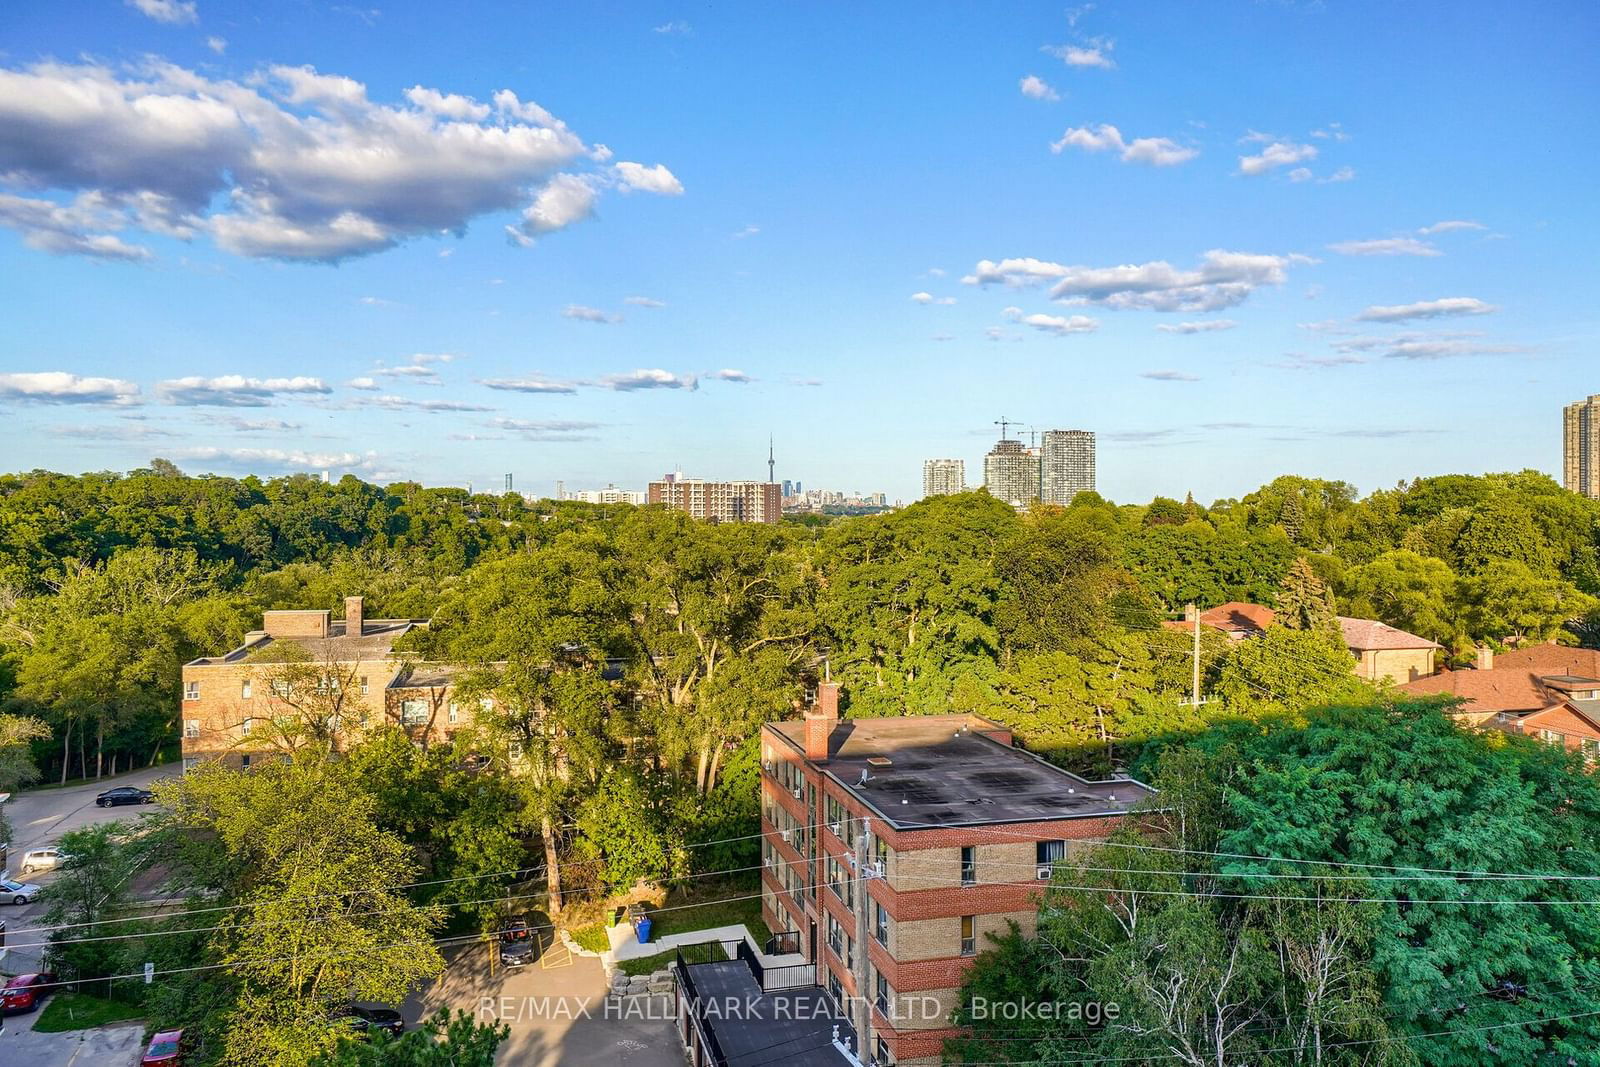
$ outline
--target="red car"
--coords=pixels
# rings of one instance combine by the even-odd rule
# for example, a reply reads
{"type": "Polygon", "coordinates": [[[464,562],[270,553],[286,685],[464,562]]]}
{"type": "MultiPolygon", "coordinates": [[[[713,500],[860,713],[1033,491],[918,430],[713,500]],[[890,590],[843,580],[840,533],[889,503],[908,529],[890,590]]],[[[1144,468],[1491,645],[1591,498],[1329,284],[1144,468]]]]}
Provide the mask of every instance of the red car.
{"type": "Polygon", "coordinates": [[[181,1067],[182,1059],[181,1051],[184,1031],[179,1029],[155,1033],[141,1061],[141,1067],[181,1067]]]}
{"type": "Polygon", "coordinates": [[[0,1010],[6,1013],[31,1011],[37,1008],[41,1000],[53,991],[56,980],[55,975],[46,973],[42,974],[22,974],[9,980],[0,991],[0,1010]]]}

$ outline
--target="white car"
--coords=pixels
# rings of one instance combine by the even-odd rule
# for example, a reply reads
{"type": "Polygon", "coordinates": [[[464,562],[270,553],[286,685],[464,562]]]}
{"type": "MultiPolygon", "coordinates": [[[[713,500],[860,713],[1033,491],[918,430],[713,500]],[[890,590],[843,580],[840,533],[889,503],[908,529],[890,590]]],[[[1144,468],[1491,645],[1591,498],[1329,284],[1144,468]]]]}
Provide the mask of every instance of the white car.
{"type": "Polygon", "coordinates": [[[16,881],[6,878],[0,878],[0,902],[6,902],[18,905],[28,904],[34,900],[41,891],[41,887],[34,884],[16,881]]]}
{"type": "Polygon", "coordinates": [[[21,874],[55,870],[71,857],[54,847],[30,850],[24,853],[18,869],[21,874]]]}

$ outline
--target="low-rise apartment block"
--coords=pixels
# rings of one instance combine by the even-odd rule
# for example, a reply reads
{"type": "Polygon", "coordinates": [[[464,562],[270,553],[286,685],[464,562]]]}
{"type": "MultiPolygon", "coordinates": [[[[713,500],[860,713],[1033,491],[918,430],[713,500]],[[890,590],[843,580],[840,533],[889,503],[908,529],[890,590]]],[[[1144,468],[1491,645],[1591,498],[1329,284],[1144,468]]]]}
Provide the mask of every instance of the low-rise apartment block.
{"type": "Polygon", "coordinates": [[[647,502],[652,505],[661,504],[671,509],[685,512],[695,519],[720,522],[747,522],[778,523],[782,517],[781,486],[775,482],[741,481],[710,481],[686,478],[680,473],[665,475],[662,479],[650,482],[647,489],[647,502]]]}
{"type": "Polygon", "coordinates": [[[217,760],[232,767],[249,768],[254,760],[289,753],[301,744],[320,738],[340,748],[366,730],[385,723],[400,725],[419,743],[443,742],[472,720],[480,702],[464,703],[455,696],[452,667],[421,662],[395,651],[398,640],[428,623],[417,619],[366,619],[362,597],[345,597],[345,618],[334,620],[328,610],[277,610],[264,612],[261,629],[246,633],[239,647],[221,655],[197,659],[182,666],[182,752],[185,770],[204,760],[217,760]]]}
{"type": "Polygon", "coordinates": [[[815,966],[818,984],[842,1008],[863,1056],[882,1064],[939,1064],[963,973],[991,933],[1002,933],[1011,919],[1029,933],[1035,927],[1036,903],[1055,862],[1108,835],[1153,789],[1130,778],[1088,781],[1014,747],[1008,729],[972,714],[838,720],[839,687],[825,681],[804,720],[767,724],[762,731],[763,913],[768,925],[815,966]]]}

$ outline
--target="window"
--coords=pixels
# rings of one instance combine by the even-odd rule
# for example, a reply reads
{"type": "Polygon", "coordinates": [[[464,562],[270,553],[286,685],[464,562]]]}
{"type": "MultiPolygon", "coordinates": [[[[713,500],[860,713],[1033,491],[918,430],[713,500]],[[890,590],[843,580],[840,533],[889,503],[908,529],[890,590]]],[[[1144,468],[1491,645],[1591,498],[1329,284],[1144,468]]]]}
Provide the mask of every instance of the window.
{"type": "Polygon", "coordinates": [[[187,681],[185,685],[184,700],[196,700],[200,699],[200,685],[199,681],[187,681]]]}
{"type": "Polygon", "coordinates": [[[874,901],[874,936],[877,941],[886,948],[889,946],[889,935],[890,921],[885,907],[880,903],[874,901]]]}
{"type": "Polygon", "coordinates": [[[1061,840],[1041,841],[1036,843],[1036,864],[1042,866],[1058,862],[1064,859],[1066,853],[1065,842],[1061,840]]]}
{"type": "Polygon", "coordinates": [[[827,990],[833,1001],[837,1011],[842,1012],[844,999],[842,985],[837,975],[829,967],[827,978],[827,990]]]}
{"type": "Polygon", "coordinates": [[[976,952],[975,916],[961,916],[960,923],[960,955],[965,956],[973,956],[976,952]]]}
{"type": "Polygon", "coordinates": [[[428,719],[427,702],[419,699],[403,700],[401,706],[401,721],[403,725],[421,725],[426,723],[428,719]]]}
{"type": "Polygon", "coordinates": [[[182,762],[182,768],[184,772],[188,772],[198,765],[200,761],[199,757],[185,757],[182,762]]]}
{"type": "Polygon", "coordinates": [[[1542,728],[1539,732],[1539,737],[1546,742],[1554,744],[1562,744],[1564,739],[1564,735],[1557,731],[1542,728]]]}
{"type": "Polygon", "coordinates": [[[369,693],[368,678],[365,676],[361,676],[358,683],[361,695],[366,695],[369,693]]]}
{"type": "Polygon", "coordinates": [[[844,965],[848,969],[853,968],[853,942],[840,923],[830,913],[827,918],[827,942],[830,949],[833,953],[844,965]]]}
{"type": "Polygon", "coordinates": [[[247,678],[241,681],[241,699],[252,699],[252,680],[247,678]]]}
{"type": "Polygon", "coordinates": [[[253,725],[254,721],[253,717],[247,717],[242,721],[241,728],[241,732],[242,736],[251,736],[253,731],[253,725]]]}
{"type": "Polygon", "coordinates": [[[976,846],[963,846],[960,851],[960,881],[962,886],[971,886],[976,884],[976,846]]]}
{"type": "Polygon", "coordinates": [[[191,740],[198,739],[200,732],[200,720],[189,719],[184,722],[184,735],[185,739],[191,740]]]}
{"type": "Polygon", "coordinates": [[[1586,738],[1581,740],[1581,750],[1586,757],[1592,759],[1600,755],[1600,739],[1586,738]]]}
{"type": "Polygon", "coordinates": [[[889,864],[891,856],[891,850],[883,838],[874,835],[873,842],[873,861],[880,876],[887,877],[889,872],[889,864]]]}
{"type": "Polygon", "coordinates": [[[459,723],[459,707],[457,703],[452,701],[448,705],[448,722],[453,725],[459,723]]]}
{"type": "Polygon", "coordinates": [[[290,683],[284,679],[274,679],[271,684],[272,691],[279,698],[287,699],[291,694],[291,690],[290,683]]]}
{"type": "Polygon", "coordinates": [[[247,754],[241,755],[241,769],[249,769],[251,765],[251,755],[247,754]]]}
{"type": "Polygon", "coordinates": [[[886,1043],[881,1036],[876,1036],[874,1046],[874,1061],[883,1067],[893,1067],[894,1061],[886,1043]]]}
{"type": "Polygon", "coordinates": [[[844,866],[837,858],[830,856],[827,861],[826,868],[827,881],[835,896],[848,908],[853,910],[853,895],[854,881],[844,866]]]}
{"type": "Polygon", "coordinates": [[[894,1019],[892,1008],[894,995],[884,974],[877,972],[875,986],[875,1004],[879,1011],[885,1018],[894,1019]]]}

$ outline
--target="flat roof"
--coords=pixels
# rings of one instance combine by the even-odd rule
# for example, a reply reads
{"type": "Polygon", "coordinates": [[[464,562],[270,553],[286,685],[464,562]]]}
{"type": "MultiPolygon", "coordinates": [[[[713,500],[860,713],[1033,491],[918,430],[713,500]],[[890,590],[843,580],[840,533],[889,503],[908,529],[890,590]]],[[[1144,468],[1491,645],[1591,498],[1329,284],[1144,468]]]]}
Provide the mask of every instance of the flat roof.
{"type": "Polygon", "coordinates": [[[729,1067],[756,1067],[769,1064],[790,1067],[836,1067],[849,1061],[831,1044],[834,1027],[853,1048],[855,1035],[847,1020],[838,1014],[829,996],[816,985],[763,993],[745,961],[733,960],[686,966],[702,1005],[702,1019],[720,1046],[729,1067]]]}
{"type": "Polygon", "coordinates": [[[1600,687],[1600,679],[1573,675],[1548,675],[1541,679],[1548,685],[1559,688],[1585,688],[1600,687]]]}
{"type": "MultiPolygon", "coordinates": [[[[1006,729],[976,715],[940,715],[840,720],[830,736],[829,761],[820,769],[897,829],[906,830],[1124,815],[1156,790],[1128,776],[1092,781],[1049,763],[1027,751],[1003,743],[981,732],[1006,729]]],[[[770,725],[799,751],[804,752],[804,721],[787,721],[770,725]]]]}

